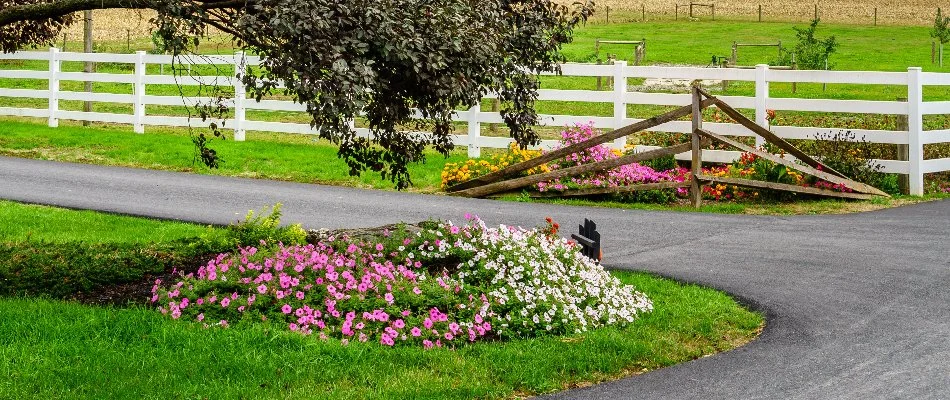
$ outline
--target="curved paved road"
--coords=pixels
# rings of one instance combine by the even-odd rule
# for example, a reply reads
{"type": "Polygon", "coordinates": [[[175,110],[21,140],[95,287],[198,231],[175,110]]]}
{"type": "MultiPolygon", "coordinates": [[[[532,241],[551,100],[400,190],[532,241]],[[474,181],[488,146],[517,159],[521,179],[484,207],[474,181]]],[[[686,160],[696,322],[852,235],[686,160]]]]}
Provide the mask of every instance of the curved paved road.
{"type": "Polygon", "coordinates": [[[433,218],[461,219],[465,212],[474,212],[490,222],[534,226],[550,215],[570,227],[587,217],[597,220],[605,238],[605,263],[613,267],[645,270],[712,286],[737,294],[767,313],[769,324],[760,339],[740,349],[646,374],[551,396],[571,399],[774,398],[950,398],[950,201],[938,202],[863,214],[835,216],[764,217],[633,211],[500,202],[265,181],[39,161],[0,157],[0,198],[130,214],[224,224],[238,219],[249,209],[282,201],[287,221],[300,221],[310,228],[372,226],[385,223],[433,218]]]}

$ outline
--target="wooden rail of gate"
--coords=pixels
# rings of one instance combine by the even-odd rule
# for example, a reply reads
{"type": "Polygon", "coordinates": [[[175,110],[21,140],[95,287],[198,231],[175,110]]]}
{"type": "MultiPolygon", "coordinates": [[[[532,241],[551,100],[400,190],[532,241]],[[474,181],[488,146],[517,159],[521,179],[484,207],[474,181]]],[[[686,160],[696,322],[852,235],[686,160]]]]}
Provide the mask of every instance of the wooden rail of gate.
{"type": "Polygon", "coordinates": [[[788,142],[750,120],[734,108],[695,85],[692,90],[692,104],[671,111],[544,154],[540,156],[456,185],[447,189],[450,194],[466,197],[483,197],[509,193],[537,183],[565,177],[572,177],[690,151],[692,154],[690,180],[683,182],[663,182],[614,187],[577,189],[558,192],[532,193],[532,197],[579,196],[672,188],[689,187],[691,203],[698,208],[702,202],[702,188],[704,184],[714,183],[849,199],[867,199],[880,196],[889,197],[886,193],[868,185],[852,180],[810,156],[788,142]],[[841,192],[816,188],[738,178],[714,177],[702,173],[702,148],[708,146],[712,140],[812,176],[846,187],[854,192],[841,192]],[[523,172],[547,163],[610,141],[649,129],[688,115],[692,117],[692,131],[689,142],[644,152],[625,155],[617,158],[525,176],[518,176],[523,172]],[[703,128],[702,110],[714,105],[739,124],[796,158],[800,163],[793,162],[710,131],[703,128]]]}

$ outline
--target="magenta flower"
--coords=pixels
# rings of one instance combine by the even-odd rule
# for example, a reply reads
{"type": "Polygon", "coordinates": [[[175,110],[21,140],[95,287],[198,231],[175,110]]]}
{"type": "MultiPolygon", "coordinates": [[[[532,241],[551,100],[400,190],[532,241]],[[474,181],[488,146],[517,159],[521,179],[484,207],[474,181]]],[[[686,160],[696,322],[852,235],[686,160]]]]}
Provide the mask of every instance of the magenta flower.
{"type": "Polygon", "coordinates": [[[281,311],[285,314],[290,314],[292,311],[292,306],[288,304],[284,304],[281,309],[281,311]]]}
{"type": "Polygon", "coordinates": [[[223,308],[227,308],[231,301],[231,299],[226,297],[222,299],[220,303],[223,308]]]}

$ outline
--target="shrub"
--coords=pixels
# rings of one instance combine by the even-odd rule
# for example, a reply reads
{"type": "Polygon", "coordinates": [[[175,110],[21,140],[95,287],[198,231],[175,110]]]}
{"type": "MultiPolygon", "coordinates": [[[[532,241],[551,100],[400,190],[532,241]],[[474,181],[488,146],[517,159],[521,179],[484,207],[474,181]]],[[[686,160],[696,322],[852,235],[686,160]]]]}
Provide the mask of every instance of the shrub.
{"type": "Polygon", "coordinates": [[[299,225],[280,226],[280,205],[276,204],[267,215],[249,212],[245,221],[229,226],[225,235],[209,233],[196,238],[162,243],[138,244],[96,244],[81,242],[63,244],[32,240],[0,243],[0,296],[46,296],[54,298],[70,298],[76,295],[94,292],[105,287],[141,281],[148,276],[169,272],[178,267],[194,267],[215,254],[231,251],[240,246],[258,245],[262,240],[271,243],[303,244],[307,235],[299,225]]]}
{"type": "Polygon", "coordinates": [[[831,69],[832,65],[829,62],[830,55],[837,51],[839,44],[834,35],[820,40],[815,35],[820,19],[813,19],[807,28],[802,28],[794,27],[798,41],[795,47],[791,51],[781,48],[781,57],[772,64],[779,65],[791,65],[792,54],[795,54],[795,61],[799,69],[818,70],[831,69]]]}
{"type": "MultiPolygon", "coordinates": [[[[560,191],[572,188],[609,187],[625,186],[641,183],[650,183],[664,181],[669,179],[669,175],[637,163],[632,163],[609,170],[572,177],[567,177],[556,180],[538,183],[537,188],[542,192],[550,190],[560,191]]],[[[622,153],[603,144],[600,144],[578,153],[571,154],[551,166],[552,170],[571,167],[613,159],[620,157],[622,153]]],[[[567,128],[562,133],[561,143],[557,148],[563,148],[589,139],[597,135],[591,124],[567,128]]]]}
{"type": "Polygon", "coordinates": [[[77,294],[92,292],[104,286],[126,283],[141,280],[143,276],[159,273],[187,263],[187,255],[168,245],[100,244],[74,243],[62,244],[32,241],[0,244],[0,296],[47,296],[55,298],[69,298],[77,294]]]}
{"type": "Polygon", "coordinates": [[[875,146],[864,140],[856,140],[856,135],[851,131],[839,131],[835,133],[820,133],[816,135],[816,140],[803,145],[803,150],[819,159],[822,163],[856,181],[870,185],[890,194],[899,194],[900,190],[896,175],[881,172],[883,166],[870,160],[888,157],[880,152],[880,146],[875,146]]]}
{"type": "MultiPolygon", "coordinates": [[[[482,159],[471,159],[458,163],[446,163],[441,174],[442,184],[443,189],[447,188],[474,178],[488,174],[518,163],[532,159],[540,155],[541,151],[521,149],[514,143],[510,143],[508,152],[493,155],[482,159]]],[[[527,171],[526,174],[530,174],[550,171],[546,164],[527,171]]]]}
{"type": "Polygon", "coordinates": [[[386,232],[379,240],[359,241],[341,238],[304,246],[282,246],[267,252],[250,246],[234,256],[221,255],[170,286],[155,285],[152,300],[163,314],[208,325],[226,326],[235,322],[272,324],[307,335],[361,342],[372,341],[388,346],[403,344],[429,347],[456,346],[475,341],[582,332],[599,326],[631,324],[639,313],[652,310],[652,304],[646,296],[608,274],[602,267],[579,253],[577,245],[554,235],[558,227],[552,222],[540,229],[525,229],[505,226],[489,227],[476,217],[463,227],[434,221],[412,235],[408,231],[386,232]]]}

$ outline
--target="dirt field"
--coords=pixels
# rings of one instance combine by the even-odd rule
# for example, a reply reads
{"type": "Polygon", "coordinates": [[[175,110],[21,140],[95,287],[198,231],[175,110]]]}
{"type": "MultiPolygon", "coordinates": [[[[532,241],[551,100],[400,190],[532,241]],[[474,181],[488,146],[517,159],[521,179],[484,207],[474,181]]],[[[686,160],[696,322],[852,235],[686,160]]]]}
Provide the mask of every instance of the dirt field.
{"type": "MultiPolygon", "coordinates": [[[[931,0],[905,0],[898,3],[891,0],[823,0],[819,5],[819,13],[824,21],[869,25],[873,24],[874,8],[878,8],[878,23],[892,25],[931,25],[937,5],[943,5],[950,12],[950,0],[935,2],[931,0]]],[[[717,18],[754,20],[758,18],[758,4],[762,5],[764,21],[806,21],[814,16],[814,3],[791,0],[696,0],[697,2],[715,4],[717,18]]],[[[94,33],[96,40],[124,41],[129,34],[134,39],[148,37],[151,27],[148,20],[154,14],[150,11],[104,10],[94,12],[94,33]]],[[[610,21],[615,22],[628,22],[641,20],[641,5],[645,8],[647,20],[673,19],[675,4],[686,4],[689,0],[594,0],[599,9],[593,20],[603,22],[606,18],[606,6],[610,7],[610,21]]],[[[77,23],[66,32],[68,40],[72,42],[82,40],[82,23],[77,23]]],[[[695,13],[702,18],[708,18],[709,9],[697,8],[695,13]]],[[[571,3],[577,0],[560,0],[571,3]]],[[[681,8],[681,13],[687,12],[681,8]]]]}
{"type": "MultiPolygon", "coordinates": [[[[772,21],[806,21],[814,17],[814,4],[819,4],[819,14],[824,21],[868,25],[874,24],[874,9],[877,8],[878,24],[899,25],[932,25],[937,6],[943,6],[945,10],[950,9],[950,0],[905,0],[898,2],[891,0],[824,0],[820,1],[772,0],[693,0],[697,3],[715,4],[715,11],[718,18],[758,20],[758,6],[762,6],[763,20],[772,21]]],[[[674,4],[688,4],[690,0],[594,0],[599,10],[595,18],[602,22],[606,16],[604,8],[609,5],[611,12],[611,21],[639,21],[641,17],[641,7],[645,8],[647,20],[668,19],[674,17],[674,4]]],[[[708,18],[709,9],[697,7],[695,13],[703,18],[708,18]]],[[[681,8],[680,16],[688,12],[681,8]]]]}

